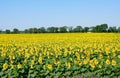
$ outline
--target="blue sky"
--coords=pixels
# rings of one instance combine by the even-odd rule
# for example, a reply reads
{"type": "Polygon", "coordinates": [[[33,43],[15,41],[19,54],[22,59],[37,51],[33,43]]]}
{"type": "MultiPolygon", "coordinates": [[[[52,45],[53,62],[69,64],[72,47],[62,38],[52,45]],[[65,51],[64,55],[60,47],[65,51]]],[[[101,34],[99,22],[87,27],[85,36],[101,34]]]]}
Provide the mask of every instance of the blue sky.
{"type": "Polygon", "coordinates": [[[42,27],[57,26],[73,26],[73,27],[78,25],[85,26],[94,26],[98,24],[106,23],[110,26],[120,26],[120,0],[0,0],[0,29],[4,30],[5,29],[9,29],[18,28],[22,30],[28,28],[32,27],[36,27],[38,28],[44,26],[42,27]]]}

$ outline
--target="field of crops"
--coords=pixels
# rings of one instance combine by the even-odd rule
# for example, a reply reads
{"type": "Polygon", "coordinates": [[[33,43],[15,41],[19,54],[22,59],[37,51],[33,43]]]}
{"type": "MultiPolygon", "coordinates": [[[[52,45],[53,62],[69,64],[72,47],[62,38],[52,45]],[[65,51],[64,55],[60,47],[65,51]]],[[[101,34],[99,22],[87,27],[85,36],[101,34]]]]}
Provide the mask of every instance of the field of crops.
{"type": "Polygon", "coordinates": [[[5,78],[55,78],[74,77],[78,78],[83,77],[91,77],[89,76],[96,77],[120,77],[120,34],[106,33],[66,33],[62,34],[60,33],[56,34],[52,34],[48,33],[50,34],[1,34],[0,37],[0,78],[4,77],[5,78]]]}

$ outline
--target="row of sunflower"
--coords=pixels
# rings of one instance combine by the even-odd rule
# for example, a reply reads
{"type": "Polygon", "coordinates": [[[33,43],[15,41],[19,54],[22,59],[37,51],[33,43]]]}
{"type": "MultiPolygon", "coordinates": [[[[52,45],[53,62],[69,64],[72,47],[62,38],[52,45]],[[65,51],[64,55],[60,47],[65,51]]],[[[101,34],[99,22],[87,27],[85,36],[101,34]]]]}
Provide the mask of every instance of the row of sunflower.
{"type": "Polygon", "coordinates": [[[120,76],[120,34],[115,34],[109,33],[111,34],[101,33],[73,33],[62,34],[58,33],[60,34],[7,34],[1,34],[0,37],[0,77],[9,78],[39,78],[68,77],[76,77],[74,76],[82,77],[80,76],[87,77],[91,76],[102,77],[106,77],[104,76],[113,77],[117,76],[116,77],[120,76]]]}

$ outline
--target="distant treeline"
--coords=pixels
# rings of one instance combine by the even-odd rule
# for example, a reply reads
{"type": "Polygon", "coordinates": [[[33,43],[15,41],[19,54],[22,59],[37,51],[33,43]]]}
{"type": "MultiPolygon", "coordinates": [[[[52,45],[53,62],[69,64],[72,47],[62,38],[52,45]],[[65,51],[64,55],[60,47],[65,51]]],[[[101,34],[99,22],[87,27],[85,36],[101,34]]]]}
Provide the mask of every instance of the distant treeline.
{"type": "Polygon", "coordinates": [[[16,28],[15,27],[12,31],[8,29],[7,29],[4,31],[0,30],[0,33],[12,34],[13,32],[13,34],[26,33],[70,33],[74,32],[72,33],[79,32],[84,33],[89,32],[102,33],[102,32],[111,33],[120,33],[120,27],[112,26],[114,27],[108,27],[108,25],[106,24],[100,24],[102,25],[98,25],[90,27],[84,27],[80,26],[72,27],[64,26],[60,27],[56,27],[52,26],[47,28],[43,27],[37,28],[29,28],[22,31],[16,28]]]}

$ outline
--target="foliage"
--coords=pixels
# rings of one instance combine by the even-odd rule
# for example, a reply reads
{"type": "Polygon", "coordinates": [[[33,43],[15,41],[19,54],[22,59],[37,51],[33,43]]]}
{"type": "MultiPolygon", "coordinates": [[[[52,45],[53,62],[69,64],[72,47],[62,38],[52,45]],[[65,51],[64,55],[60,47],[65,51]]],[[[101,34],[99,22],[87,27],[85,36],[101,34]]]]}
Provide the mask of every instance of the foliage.
{"type": "Polygon", "coordinates": [[[30,34],[37,33],[73,33],[77,32],[75,33],[79,32],[82,33],[93,32],[97,33],[95,32],[102,33],[106,33],[104,32],[111,33],[120,33],[120,27],[117,28],[116,26],[110,27],[109,28],[107,24],[100,24],[102,25],[98,25],[89,27],[86,27],[82,26],[84,27],[80,26],[73,27],[71,26],[67,26],[55,27],[53,26],[45,28],[46,27],[34,28],[36,27],[32,28],[29,28],[22,31],[19,31],[19,29],[15,28],[11,31],[8,29],[4,31],[0,30],[0,33],[4,33],[8,34],[13,33],[13,34],[24,33],[32,33],[30,34]]]}

